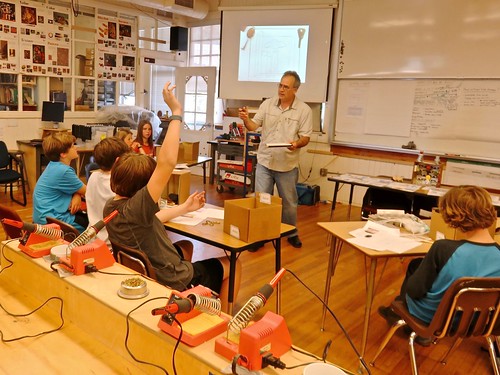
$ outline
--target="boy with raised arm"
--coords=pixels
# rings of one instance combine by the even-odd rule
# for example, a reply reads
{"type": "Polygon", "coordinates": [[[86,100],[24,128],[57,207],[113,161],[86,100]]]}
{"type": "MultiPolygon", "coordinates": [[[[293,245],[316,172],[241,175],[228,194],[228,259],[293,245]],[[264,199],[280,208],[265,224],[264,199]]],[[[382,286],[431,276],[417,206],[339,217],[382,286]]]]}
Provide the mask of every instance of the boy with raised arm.
{"type": "MultiPolygon", "coordinates": [[[[171,242],[164,227],[163,222],[204,206],[205,200],[204,192],[192,194],[182,205],[160,211],[158,205],[161,194],[171,176],[177,161],[181,122],[181,105],[172,92],[174,88],[168,81],[163,88],[163,98],[172,111],[171,121],[165,139],[156,160],[143,154],[129,153],[122,156],[113,166],[111,172],[111,188],[116,195],[105,204],[104,217],[116,209],[120,214],[108,224],[107,228],[110,241],[126,245],[142,251],[146,253],[155,269],[158,281],[179,291],[201,284],[220,294],[223,309],[227,307],[228,278],[229,274],[229,262],[227,258],[208,259],[192,263],[171,242]]],[[[236,275],[235,292],[239,287],[240,275],[238,267],[236,275]]]]}

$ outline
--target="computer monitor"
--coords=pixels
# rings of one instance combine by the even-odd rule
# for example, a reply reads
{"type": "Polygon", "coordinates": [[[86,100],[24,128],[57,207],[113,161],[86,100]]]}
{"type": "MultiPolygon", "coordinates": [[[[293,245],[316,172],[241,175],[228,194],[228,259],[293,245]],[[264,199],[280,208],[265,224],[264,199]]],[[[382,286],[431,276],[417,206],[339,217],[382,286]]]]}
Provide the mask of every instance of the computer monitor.
{"type": "Polygon", "coordinates": [[[42,106],[42,121],[53,122],[58,123],[64,121],[65,102],[57,101],[49,102],[51,101],[43,101],[42,106]]]}

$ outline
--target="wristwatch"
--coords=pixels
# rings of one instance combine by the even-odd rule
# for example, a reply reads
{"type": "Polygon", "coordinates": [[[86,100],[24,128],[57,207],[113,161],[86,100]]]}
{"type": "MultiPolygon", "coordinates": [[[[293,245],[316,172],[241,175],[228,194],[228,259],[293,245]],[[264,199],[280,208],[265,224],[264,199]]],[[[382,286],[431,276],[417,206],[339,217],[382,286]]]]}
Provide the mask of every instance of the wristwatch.
{"type": "Polygon", "coordinates": [[[178,115],[173,115],[169,117],[169,118],[170,121],[175,120],[179,120],[181,123],[183,120],[182,116],[178,115]]]}

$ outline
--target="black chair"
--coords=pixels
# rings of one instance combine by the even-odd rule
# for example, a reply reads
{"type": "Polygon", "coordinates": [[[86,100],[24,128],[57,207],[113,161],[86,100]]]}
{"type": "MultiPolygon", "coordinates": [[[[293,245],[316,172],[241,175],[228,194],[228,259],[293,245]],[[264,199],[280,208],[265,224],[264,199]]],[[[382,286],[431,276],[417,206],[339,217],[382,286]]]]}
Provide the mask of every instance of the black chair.
{"type": "Polygon", "coordinates": [[[113,250],[113,254],[118,263],[152,279],[156,281],[156,273],[147,255],[142,251],[132,248],[128,246],[111,241],[111,246],[113,250]]]}
{"type": "Polygon", "coordinates": [[[393,301],[391,307],[401,319],[394,323],[382,341],[373,359],[370,363],[373,367],[376,360],[394,334],[401,327],[407,325],[413,330],[408,341],[410,355],[412,375],[418,374],[414,345],[415,336],[431,338],[434,344],[444,337],[449,337],[455,340],[453,344],[441,360],[441,364],[445,364],[447,359],[464,339],[479,337],[484,337],[487,341],[491,364],[495,375],[500,375],[500,371],[496,359],[494,340],[499,343],[497,336],[500,332],[497,321],[500,310],[500,278],[484,278],[464,277],[455,281],[448,289],[444,295],[431,322],[427,324],[411,315],[403,301],[397,300],[393,301]]]}
{"type": "Polygon", "coordinates": [[[0,184],[9,185],[10,187],[10,194],[11,200],[26,207],[27,202],[26,195],[24,173],[24,165],[21,159],[17,156],[9,152],[5,142],[0,141],[0,184]],[[23,202],[20,201],[14,198],[13,189],[13,183],[17,183],[21,186],[23,195],[23,202]],[[13,161],[16,162],[19,169],[19,172],[13,168],[13,161]]]}
{"type": "MultiPolygon", "coordinates": [[[[0,204],[0,219],[9,219],[22,222],[21,218],[17,212],[6,206],[0,204]]],[[[7,225],[1,222],[3,229],[6,234],[6,239],[12,239],[19,238],[23,236],[23,231],[19,228],[9,225],[7,225]]]]}
{"type": "Polygon", "coordinates": [[[46,216],[46,220],[48,224],[53,223],[58,224],[61,230],[63,231],[64,235],[64,240],[71,242],[75,239],[80,235],[80,232],[73,226],[65,222],[55,218],[46,216]]]}

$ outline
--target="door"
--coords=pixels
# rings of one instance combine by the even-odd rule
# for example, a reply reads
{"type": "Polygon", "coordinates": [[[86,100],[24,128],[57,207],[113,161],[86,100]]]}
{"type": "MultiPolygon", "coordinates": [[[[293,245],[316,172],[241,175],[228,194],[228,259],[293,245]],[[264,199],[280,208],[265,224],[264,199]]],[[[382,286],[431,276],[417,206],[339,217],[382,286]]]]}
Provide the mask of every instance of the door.
{"type": "Polygon", "coordinates": [[[209,147],[207,142],[214,139],[213,125],[214,121],[214,111],[216,80],[216,67],[177,67],[175,70],[175,79],[177,96],[181,102],[183,109],[183,114],[184,126],[181,132],[181,140],[189,142],[200,141],[200,155],[208,156],[209,152],[209,147]]]}

